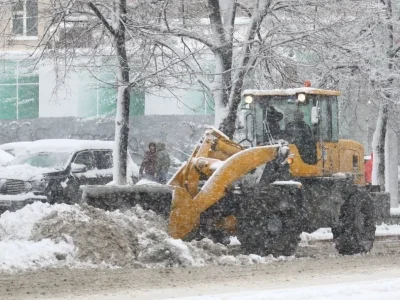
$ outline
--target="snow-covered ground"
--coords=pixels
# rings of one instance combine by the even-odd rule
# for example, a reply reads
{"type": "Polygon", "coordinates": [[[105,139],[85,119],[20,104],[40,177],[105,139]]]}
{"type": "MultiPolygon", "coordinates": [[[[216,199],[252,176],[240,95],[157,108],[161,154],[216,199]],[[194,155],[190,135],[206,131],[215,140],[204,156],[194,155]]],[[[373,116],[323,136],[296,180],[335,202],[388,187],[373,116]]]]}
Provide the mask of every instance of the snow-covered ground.
{"type": "Polygon", "coordinates": [[[391,208],[390,211],[391,216],[400,216],[400,207],[396,207],[398,208],[391,208]]]}
{"type": "Polygon", "coordinates": [[[400,279],[384,279],[380,280],[368,281],[361,282],[334,284],[322,285],[310,285],[299,287],[283,289],[276,289],[261,291],[247,291],[243,292],[193,297],[177,298],[181,300],[284,300],[288,299],[305,300],[364,300],[396,300],[400,299],[400,279]]]}
{"type": "MultiPolygon", "coordinates": [[[[325,240],[329,240],[333,239],[333,235],[331,229],[332,228],[321,228],[311,233],[307,233],[303,232],[301,235],[301,241],[303,242],[312,241],[325,240]]],[[[400,235],[400,225],[395,224],[393,225],[389,225],[382,223],[381,225],[377,225],[376,227],[376,231],[375,235],[378,236],[383,236],[400,235]]]]}
{"type": "MultiPolygon", "coordinates": [[[[53,205],[46,203],[37,202],[11,213],[7,211],[0,216],[0,272],[26,270],[47,267],[60,267],[65,266],[73,268],[86,267],[119,267],[148,268],[178,267],[214,265],[240,265],[264,263],[278,260],[271,256],[267,257],[262,257],[255,255],[230,255],[228,247],[220,244],[216,244],[206,238],[201,241],[185,242],[168,237],[166,220],[150,211],[145,211],[139,206],[123,213],[118,211],[108,212],[88,206],[59,204],[53,205]]],[[[238,240],[233,238],[230,247],[238,246],[238,240]]]]}
{"type": "MultiPolygon", "coordinates": [[[[239,252],[231,250],[240,247],[240,241],[232,236],[230,245],[226,246],[214,243],[210,240],[185,242],[170,238],[167,233],[167,224],[166,220],[150,211],[145,211],[139,206],[125,212],[108,212],[88,206],[71,205],[61,204],[51,205],[47,203],[36,202],[15,212],[5,212],[0,217],[0,272],[27,270],[48,267],[118,267],[151,268],[178,267],[217,265],[245,265],[269,263],[278,260],[271,256],[265,257],[254,255],[231,255],[239,252]]],[[[322,228],[311,234],[303,233],[301,236],[303,245],[310,241],[332,239],[332,234],[330,228],[322,228]]],[[[377,226],[376,235],[400,235],[400,225],[382,225],[377,226]]],[[[293,258],[281,258],[279,260],[285,260],[293,258]]]]}

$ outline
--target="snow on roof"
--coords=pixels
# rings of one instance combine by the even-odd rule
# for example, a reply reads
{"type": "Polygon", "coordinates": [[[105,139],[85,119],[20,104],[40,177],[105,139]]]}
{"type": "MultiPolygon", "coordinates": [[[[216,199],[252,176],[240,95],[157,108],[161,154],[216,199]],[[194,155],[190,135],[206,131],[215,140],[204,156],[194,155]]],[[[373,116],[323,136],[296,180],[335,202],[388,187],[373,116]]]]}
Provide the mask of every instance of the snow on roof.
{"type": "Polygon", "coordinates": [[[0,165],[4,165],[10,161],[15,157],[13,156],[12,155],[8,153],[3,150],[0,149],[0,165]]]}
{"type": "Polygon", "coordinates": [[[115,141],[86,140],[66,139],[48,139],[46,140],[38,140],[31,143],[27,148],[27,152],[51,151],[58,152],[74,152],[87,149],[96,150],[96,149],[101,150],[114,150],[115,141]]]}
{"type": "Polygon", "coordinates": [[[257,96],[276,96],[295,95],[299,93],[318,95],[340,96],[341,94],[339,91],[319,89],[307,87],[303,87],[301,88],[288,89],[282,90],[284,89],[262,90],[253,90],[249,89],[245,90],[242,92],[242,96],[250,95],[257,96]]]}
{"type": "Polygon", "coordinates": [[[29,142],[13,142],[0,145],[0,149],[4,150],[17,149],[25,148],[33,142],[27,141],[29,142]]]}
{"type": "Polygon", "coordinates": [[[8,143],[1,145],[0,144],[0,149],[12,154],[14,156],[18,156],[25,153],[27,148],[32,142],[11,142],[13,143],[8,143]]]}

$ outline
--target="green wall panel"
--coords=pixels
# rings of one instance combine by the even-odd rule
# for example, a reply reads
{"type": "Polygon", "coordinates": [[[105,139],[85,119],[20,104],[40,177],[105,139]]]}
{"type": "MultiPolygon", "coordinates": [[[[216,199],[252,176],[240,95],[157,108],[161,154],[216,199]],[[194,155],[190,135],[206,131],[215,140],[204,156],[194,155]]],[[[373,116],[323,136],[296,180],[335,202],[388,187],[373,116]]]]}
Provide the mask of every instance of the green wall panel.
{"type": "Polygon", "coordinates": [[[39,83],[39,71],[37,67],[35,69],[36,63],[34,60],[21,60],[20,62],[19,60],[18,71],[18,82],[21,83],[39,83]]]}
{"type": "Polygon", "coordinates": [[[0,119],[4,119],[8,120],[12,119],[37,118],[39,114],[39,79],[38,68],[36,68],[34,60],[8,60],[2,59],[0,62],[0,119]]]}
{"type": "Polygon", "coordinates": [[[145,109],[145,95],[143,92],[139,92],[131,91],[130,100],[130,115],[136,116],[140,115],[144,115],[145,109]]]}
{"type": "Polygon", "coordinates": [[[17,63],[16,61],[6,60],[2,59],[1,61],[0,59],[0,84],[16,84],[17,80],[17,63]]]}
{"type": "Polygon", "coordinates": [[[39,117],[39,86],[35,84],[36,85],[18,85],[18,119],[37,118],[39,117]]]}
{"type": "Polygon", "coordinates": [[[82,83],[79,88],[78,116],[81,117],[93,117],[97,116],[97,90],[92,86],[94,85],[82,83]]]}
{"type": "Polygon", "coordinates": [[[16,86],[11,85],[1,86],[0,84],[0,119],[7,120],[17,119],[17,112],[16,108],[17,98],[17,91],[15,87],[16,86]]]}
{"type": "Polygon", "coordinates": [[[116,110],[116,101],[117,93],[116,89],[115,89],[111,87],[103,87],[99,89],[99,115],[102,116],[115,116],[116,110]]]}

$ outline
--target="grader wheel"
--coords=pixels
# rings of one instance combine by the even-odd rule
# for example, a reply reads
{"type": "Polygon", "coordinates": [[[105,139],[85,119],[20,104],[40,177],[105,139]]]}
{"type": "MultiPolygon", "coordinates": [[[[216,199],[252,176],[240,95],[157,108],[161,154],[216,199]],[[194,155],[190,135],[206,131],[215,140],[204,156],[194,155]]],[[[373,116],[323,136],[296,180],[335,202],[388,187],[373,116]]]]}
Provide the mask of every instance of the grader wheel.
{"type": "Polygon", "coordinates": [[[274,256],[291,256],[295,254],[300,239],[300,235],[303,230],[307,218],[306,213],[302,205],[302,198],[301,193],[293,193],[288,191],[280,190],[279,193],[270,193],[267,202],[266,199],[255,198],[251,199],[250,196],[245,202],[242,208],[242,213],[238,220],[238,226],[237,231],[243,252],[247,254],[256,254],[262,256],[271,254],[274,256]],[[280,210],[272,209],[266,202],[280,205],[284,203],[280,210]]]}
{"type": "Polygon", "coordinates": [[[357,190],[346,199],[340,210],[339,225],[332,229],[336,249],[340,254],[347,255],[368,252],[372,249],[375,237],[375,232],[376,228],[375,223],[375,209],[368,191],[361,191],[357,190]]]}

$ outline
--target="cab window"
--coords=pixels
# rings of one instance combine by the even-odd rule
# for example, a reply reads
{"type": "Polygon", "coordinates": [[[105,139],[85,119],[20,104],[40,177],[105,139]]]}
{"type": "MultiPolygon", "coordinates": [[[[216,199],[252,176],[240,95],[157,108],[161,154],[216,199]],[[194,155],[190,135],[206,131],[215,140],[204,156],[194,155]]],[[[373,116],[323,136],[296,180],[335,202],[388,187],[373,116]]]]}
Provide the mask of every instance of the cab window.
{"type": "Polygon", "coordinates": [[[93,170],[94,168],[94,157],[92,152],[88,151],[85,151],[78,153],[74,161],[75,164],[84,165],[86,166],[87,170],[93,170]]]}
{"type": "Polygon", "coordinates": [[[113,158],[112,151],[110,150],[95,150],[97,151],[93,151],[95,160],[95,168],[100,170],[107,169],[111,169],[113,166],[113,158]]]}
{"type": "Polygon", "coordinates": [[[318,96],[316,98],[315,105],[318,105],[320,107],[320,111],[321,121],[319,126],[320,130],[320,138],[324,141],[337,141],[339,136],[338,121],[338,108],[337,97],[333,96],[329,97],[323,96],[325,97],[318,96]]]}

